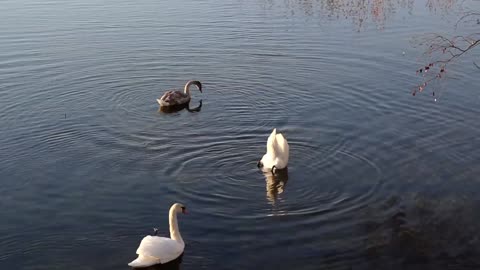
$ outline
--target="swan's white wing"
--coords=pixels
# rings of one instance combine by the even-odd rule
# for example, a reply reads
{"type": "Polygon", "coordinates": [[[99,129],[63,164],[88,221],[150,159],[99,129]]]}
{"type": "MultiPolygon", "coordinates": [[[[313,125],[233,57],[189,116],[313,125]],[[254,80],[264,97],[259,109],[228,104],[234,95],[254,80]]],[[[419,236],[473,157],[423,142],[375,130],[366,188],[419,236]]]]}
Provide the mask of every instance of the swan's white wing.
{"type": "Polygon", "coordinates": [[[271,169],[274,165],[277,169],[281,169],[286,168],[288,164],[289,154],[289,146],[287,141],[281,133],[277,133],[275,128],[270,135],[267,141],[267,153],[263,156],[262,161],[264,168],[271,169]]]}
{"type": "Polygon", "coordinates": [[[267,155],[269,155],[273,157],[275,156],[276,152],[275,153],[276,147],[275,148],[276,140],[276,129],[274,129],[268,138],[267,143],[267,155]]]}
{"type": "Polygon", "coordinates": [[[137,250],[137,254],[146,256],[153,257],[160,259],[163,264],[171,260],[175,259],[180,256],[184,249],[184,245],[170,238],[160,237],[147,235],[149,236],[144,237],[138,249],[137,250]]]}
{"type": "Polygon", "coordinates": [[[170,238],[161,237],[148,235],[142,239],[141,243],[136,252],[140,257],[136,260],[143,258],[151,261],[156,260],[160,263],[166,263],[175,259],[179,257],[183,252],[184,248],[184,244],[178,242],[170,238]]]}
{"type": "Polygon", "coordinates": [[[135,268],[140,268],[147,267],[161,263],[160,260],[156,259],[156,258],[139,255],[136,259],[129,263],[128,265],[135,268]]]}
{"type": "Polygon", "coordinates": [[[279,167],[282,168],[286,167],[288,163],[289,155],[289,146],[287,141],[281,133],[277,133],[275,137],[276,137],[274,146],[275,150],[274,150],[277,156],[276,156],[281,164],[278,164],[279,167]]]}

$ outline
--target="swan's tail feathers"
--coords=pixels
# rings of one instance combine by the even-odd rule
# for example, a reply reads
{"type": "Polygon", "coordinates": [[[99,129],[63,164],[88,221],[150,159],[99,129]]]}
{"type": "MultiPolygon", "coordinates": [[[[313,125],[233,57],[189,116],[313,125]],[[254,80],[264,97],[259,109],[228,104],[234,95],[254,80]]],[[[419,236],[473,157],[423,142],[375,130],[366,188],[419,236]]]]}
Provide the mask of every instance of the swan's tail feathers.
{"type": "Polygon", "coordinates": [[[267,143],[267,154],[274,155],[275,155],[276,146],[275,148],[276,141],[276,127],[272,132],[268,138],[267,143]]]}
{"type": "Polygon", "coordinates": [[[162,103],[161,99],[156,99],[159,105],[162,105],[162,103]]]}
{"type": "Polygon", "coordinates": [[[157,259],[152,257],[141,255],[139,255],[136,259],[129,263],[128,265],[132,267],[137,268],[152,266],[153,265],[158,264],[161,262],[157,259]]]}

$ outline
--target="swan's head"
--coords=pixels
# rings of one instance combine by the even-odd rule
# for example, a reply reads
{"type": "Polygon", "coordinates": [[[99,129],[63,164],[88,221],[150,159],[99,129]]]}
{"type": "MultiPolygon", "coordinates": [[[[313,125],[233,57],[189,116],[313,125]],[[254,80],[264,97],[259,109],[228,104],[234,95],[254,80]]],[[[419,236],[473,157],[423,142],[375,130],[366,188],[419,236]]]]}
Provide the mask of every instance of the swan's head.
{"type": "Polygon", "coordinates": [[[202,84],[198,81],[193,81],[192,84],[196,86],[197,86],[198,90],[202,93],[203,93],[202,90],[202,84]]]}
{"type": "Polygon", "coordinates": [[[186,212],[186,208],[183,204],[179,203],[176,203],[171,207],[173,208],[175,212],[184,214],[188,213],[186,212]]]}
{"type": "Polygon", "coordinates": [[[190,85],[195,85],[201,93],[203,93],[202,90],[202,85],[200,81],[192,80],[193,81],[188,81],[185,86],[185,88],[189,88],[190,85]]]}

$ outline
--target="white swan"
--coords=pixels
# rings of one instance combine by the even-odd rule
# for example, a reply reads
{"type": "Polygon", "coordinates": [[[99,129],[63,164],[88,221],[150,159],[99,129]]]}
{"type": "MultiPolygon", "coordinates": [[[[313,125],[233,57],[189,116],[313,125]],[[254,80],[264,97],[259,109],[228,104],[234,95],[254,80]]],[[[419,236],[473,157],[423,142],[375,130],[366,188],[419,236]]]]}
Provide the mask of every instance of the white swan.
{"type": "Polygon", "coordinates": [[[157,99],[157,103],[158,102],[160,106],[174,106],[185,105],[189,103],[191,99],[190,90],[190,86],[193,85],[197,86],[198,90],[202,93],[202,84],[198,81],[188,81],[184,87],[184,92],[171,90],[166,92],[161,98],[157,99]]]}
{"type": "Polygon", "coordinates": [[[288,164],[289,154],[289,146],[287,141],[281,133],[276,134],[276,129],[274,129],[269,137],[267,141],[267,152],[258,163],[257,166],[260,168],[271,170],[274,174],[276,169],[282,169],[286,168],[288,164]]]}
{"type": "Polygon", "coordinates": [[[170,238],[148,235],[143,238],[136,252],[139,256],[127,265],[133,267],[146,267],[158,264],[164,264],[178,258],[183,253],[185,245],[178,228],[177,219],[177,212],[186,213],[186,208],[182,204],[176,203],[171,206],[169,212],[170,238]]]}

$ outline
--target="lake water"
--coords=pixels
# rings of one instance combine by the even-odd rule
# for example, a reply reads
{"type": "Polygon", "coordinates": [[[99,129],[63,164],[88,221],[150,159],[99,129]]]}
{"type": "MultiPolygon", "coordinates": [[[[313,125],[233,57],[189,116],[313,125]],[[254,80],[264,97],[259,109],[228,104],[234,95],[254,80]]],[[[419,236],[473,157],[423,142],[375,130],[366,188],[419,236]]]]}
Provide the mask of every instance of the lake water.
{"type": "MultiPolygon", "coordinates": [[[[193,269],[480,269],[480,178],[480,121],[480,74],[471,61],[480,57],[478,51],[461,58],[447,70],[448,76],[412,97],[412,89],[423,81],[414,71],[426,63],[422,48],[413,47],[413,37],[434,31],[454,36],[454,25],[460,14],[460,1],[346,1],[204,0],[198,1],[118,0],[2,0],[0,14],[0,269],[128,269],[141,238],[158,226],[161,235],[168,235],[168,209],[173,202],[183,202],[190,214],[179,217],[180,230],[187,245],[181,263],[173,268],[193,269]],[[288,138],[291,153],[288,172],[274,177],[259,171],[255,164],[265,152],[266,139],[274,127],[288,138]],[[171,114],[161,113],[155,100],[168,88],[181,88],[190,78],[202,81],[204,92],[193,91],[192,107],[202,101],[201,111],[193,113],[185,110],[171,114]]],[[[480,9],[479,1],[466,1],[462,6],[480,9]]]]}

